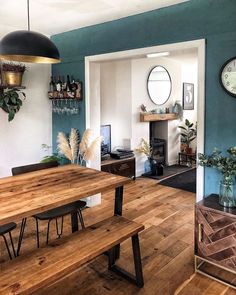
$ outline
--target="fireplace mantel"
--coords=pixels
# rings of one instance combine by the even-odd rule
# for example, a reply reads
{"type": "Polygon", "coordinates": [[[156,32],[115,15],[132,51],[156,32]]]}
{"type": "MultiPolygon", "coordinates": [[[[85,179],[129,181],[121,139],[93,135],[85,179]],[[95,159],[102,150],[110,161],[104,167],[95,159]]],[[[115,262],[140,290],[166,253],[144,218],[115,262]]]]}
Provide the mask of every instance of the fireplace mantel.
{"type": "Polygon", "coordinates": [[[140,115],[140,122],[146,122],[157,121],[161,121],[174,120],[178,119],[177,115],[175,113],[159,114],[154,114],[150,112],[141,112],[140,115]]]}

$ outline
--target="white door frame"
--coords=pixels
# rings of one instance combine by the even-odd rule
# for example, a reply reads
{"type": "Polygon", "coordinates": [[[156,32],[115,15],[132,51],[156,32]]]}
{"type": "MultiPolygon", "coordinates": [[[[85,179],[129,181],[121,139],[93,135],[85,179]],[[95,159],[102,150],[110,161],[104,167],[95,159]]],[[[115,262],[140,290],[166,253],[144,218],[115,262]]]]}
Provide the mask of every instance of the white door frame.
{"type": "MultiPolygon", "coordinates": [[[[197,149],[198,153],[203,153],[204,151],[205,120],[205,39],[201,39],[197,40],[156,46],[128,50],[109,53],[90,56],[85,56],[85,101],[86,123],[86,128],[90,128],[90,111],[92,106],[90,102],[91,101],[90,94],[90,63],[113,60],[126,59],[138,57],[144,57],[148,53],[152,53],[166,51],[170,51],[188,49],[196,48],[198,53],[198,94],[197,117],[197,133],[197,149]]],[[[197,168],[197,185],[196,200],[198,201],[202,199],[204,195],[204,171],[203,167],[199,166],[197,168]]]]}

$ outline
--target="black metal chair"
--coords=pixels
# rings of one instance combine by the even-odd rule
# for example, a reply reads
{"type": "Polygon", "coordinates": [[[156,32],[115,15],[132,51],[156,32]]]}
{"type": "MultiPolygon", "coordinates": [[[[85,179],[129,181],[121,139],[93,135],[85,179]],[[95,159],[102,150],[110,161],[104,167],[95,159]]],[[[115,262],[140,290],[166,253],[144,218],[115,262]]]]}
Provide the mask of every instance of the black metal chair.
{"type": "Polygon", "coordinates": [[[10,240],[12,248],[14,258],[15,256],[16,258],[16,254],[15,250],[11,233],[11,231],[15,229],[17,225],[13,222],[0,226],[0,236],[2,236],[5,243],[8,254],[10,259],[12,260],[12,255],[8,244],[7,239],[5,235],[6,234],[8,233],[9,235],[10,240]]]}
{"type": "MultiPolygon", "coordinates": [[[[86,202],[80,200],[75,202],[61,206],[32,216],[36,219],[36,229],[37,247],[39,248],[40,244],[39,235],[39,220],[48,220],[47,233],[46,242],[48,245],[49,239],[50,224],[52,220],[56,220],[56,226],[57,238],[61,238],[63,231],[63,226],[64,216],[74,213],[77,213],[83,230],[85,227],[81,209],[86,206],[86,202]],[[59,231],[58,221],[59,217],[61,220],[61,227],[59,231]]],[[[13,176],[25,173],[41,170],[58,166],[58,164],[55,160],[55,162],[39,163],[12,168],[12,172],[13,176]]],[[[23,217],[20,231],[17,251],[17,255],[19,255],[23,238],[25,228],[27,219],[23,217]]]]}

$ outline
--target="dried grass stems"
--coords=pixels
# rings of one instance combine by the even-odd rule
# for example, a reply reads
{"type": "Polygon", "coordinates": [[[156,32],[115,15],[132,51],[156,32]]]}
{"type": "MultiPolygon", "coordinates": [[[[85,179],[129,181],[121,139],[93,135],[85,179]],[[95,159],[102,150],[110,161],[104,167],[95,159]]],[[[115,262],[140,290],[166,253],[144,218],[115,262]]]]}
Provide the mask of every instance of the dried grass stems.
{"type": "Polygon", "coordinates": [[[145,154],[148,158],[150,158],[152,154],[152,149],[150,145],[148,144],[147,140],[146,140],[143,138],[141,138],[141,141],[138,147],[138,148],[135,149],[137,152],[145,154]]]}
{"type": "Polygon", "coordinates": [[[82,137],[81,141],[79,141],[79,135],[77,129],[73,128],[72,128],[68,139],[64,133],[60,132],[58,134],[57,140],[58,144],[57,146],[59,154],[63,155],[73,163],[77,163],[83,165],[81,164],[86,163],[91,160],[92,160],[95,155],[95,151],[99,146],[101,141],[101,137],[100,136],[94,139],[93,141],[92,136],[93,133],[91,129],[86,129],[82,137]]]}

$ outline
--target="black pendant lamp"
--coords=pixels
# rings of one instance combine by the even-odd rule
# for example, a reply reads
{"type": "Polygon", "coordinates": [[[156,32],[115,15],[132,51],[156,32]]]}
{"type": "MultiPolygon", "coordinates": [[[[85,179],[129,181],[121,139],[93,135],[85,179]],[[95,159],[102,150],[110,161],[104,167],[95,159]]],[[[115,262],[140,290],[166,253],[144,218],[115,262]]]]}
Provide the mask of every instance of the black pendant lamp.
{"type": "Polygon", "coordinates": [[[28,30],[20,30],[12,32],[3,37],[0,43],[0,59],[5,60],[24,62],[35,63],[48,63],[46,64],[59,63],[60,61],[60,57],[58,49],[55,45],[49,38],[42,34],[37,32],[30,31],[29,5],[29,0],[27,0],[28,24],[28,30]]]}

